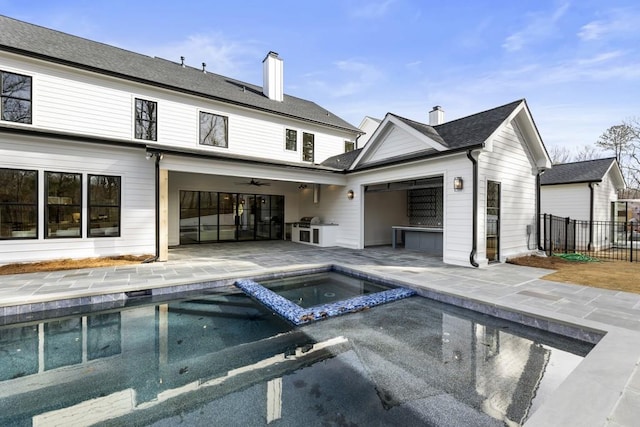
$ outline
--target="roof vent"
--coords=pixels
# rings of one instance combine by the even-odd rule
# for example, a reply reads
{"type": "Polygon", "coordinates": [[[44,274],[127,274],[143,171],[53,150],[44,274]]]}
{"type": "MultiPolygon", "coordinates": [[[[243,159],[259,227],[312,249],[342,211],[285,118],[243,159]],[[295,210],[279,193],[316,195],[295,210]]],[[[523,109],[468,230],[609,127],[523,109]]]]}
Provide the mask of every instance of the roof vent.
{"type": "Polygon", "coordinates": [[[181,65],[184,69],[185,66],[185,62],[184,64],[185,58],[186,57],[182,56],[180,57],[181,61],[181,65]]]}
{"type": "Polygon", "coordinates": [[[432,110],[432,111],[429,112],[429,125],[432,126],[439,125],[443,123],[444,123],[444,110],[440,107],[442,106],[434,106],[432,110]]]}
{"type": "Polygon", "coordinates": [[[270,51],[263,61],[263,92],[269,99],[281,102],[283,101],[283,62],[276,52],[270,51]]]}
{"type": "Polygon", "coordinates": [[[204,62],[202,62],[202,72],[206,74],[206,63],[204,62]]]}

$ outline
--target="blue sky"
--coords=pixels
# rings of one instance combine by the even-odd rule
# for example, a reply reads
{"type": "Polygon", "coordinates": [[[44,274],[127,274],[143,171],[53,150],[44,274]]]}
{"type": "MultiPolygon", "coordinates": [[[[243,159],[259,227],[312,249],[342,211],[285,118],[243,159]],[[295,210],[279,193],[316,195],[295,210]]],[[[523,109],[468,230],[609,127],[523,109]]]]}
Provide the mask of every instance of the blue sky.
{"type": "Polygon", "coordinates": [[[176,60],[185,55],[187,65],[198,67],[206,61],[208,70],[261,86],[263,57],[271,50],[278,52],[285,62],[285,93],[312,100],[357,126],[365,115],[382,118],[388,111],[424,123],[432,106],[441,104],[449,121],[525,97],[547,148],[566,146],[574,150],[587,144],[592,145],[603,131],[623,120],[640,115],[640,4],[635,0],[513,1],[329,0],[317,1],[239,0],[234,2],[139,0],[82,1],[74,0],[18,1],[0,0],[0,14],[145,54],[176,60]]]}

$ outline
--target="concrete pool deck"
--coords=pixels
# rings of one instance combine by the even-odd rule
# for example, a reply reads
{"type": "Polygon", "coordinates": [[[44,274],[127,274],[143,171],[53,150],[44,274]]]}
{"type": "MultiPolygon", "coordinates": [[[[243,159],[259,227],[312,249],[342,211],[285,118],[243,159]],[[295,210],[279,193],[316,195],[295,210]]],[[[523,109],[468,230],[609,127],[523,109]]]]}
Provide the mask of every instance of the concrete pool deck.
{"type": "Polygon", "coordinates": [[[585,359],[559,387],[551,398],[527,420],[526,426],[636,426],[640,415],[640,295],[548,281],[539,279],[551,271],[507,264],[497,264],[481,269],[443,265],[440,259],[407,250],[379,247],[356,250],[341,248],[319,248],[288,242],[269,241],[203,245],[171,249],[169,262],[105,268],[0,276],[0,326],[7,319],[28,320],[44,308],[68,308],[70,304],[122,301],[125,292],[154,289],[159,293],[174,291],[193,283],[211,282],[229,284],[240,278],[250,278],[327,265],[340,265],[369,274],[393,279],[407,284],[422,294],[475,309],[484,307],[487,312],[549,330],[592,338],[598,335],[605,335],[585,359]]]}

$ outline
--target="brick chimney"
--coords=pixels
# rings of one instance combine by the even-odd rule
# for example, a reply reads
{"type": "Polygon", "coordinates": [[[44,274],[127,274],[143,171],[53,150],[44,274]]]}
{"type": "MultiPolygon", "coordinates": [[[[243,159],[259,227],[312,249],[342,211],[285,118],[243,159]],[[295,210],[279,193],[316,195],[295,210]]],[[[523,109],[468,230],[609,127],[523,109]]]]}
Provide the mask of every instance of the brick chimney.
{"type": "Polygon", "coordinates": [[[282,102],[283,100],[283,62],[276,52],[270,51],[263,61],[263,92],[269,99],[282,102]]]}
{"type": "Polygon", "coordinates": [[[432,110],[432,111],[429,112],[429,125],[432,126],[439,125],[443,123],[444,123],[444,110],[439,106],[434,106],[432,110]]]}

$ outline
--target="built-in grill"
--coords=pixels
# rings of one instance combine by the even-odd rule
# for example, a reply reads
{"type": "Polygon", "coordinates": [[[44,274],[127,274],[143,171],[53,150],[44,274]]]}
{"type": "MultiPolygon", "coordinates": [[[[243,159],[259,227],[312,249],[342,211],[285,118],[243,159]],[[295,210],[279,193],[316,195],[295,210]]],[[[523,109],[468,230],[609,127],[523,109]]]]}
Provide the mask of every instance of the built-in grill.
{"type": "Polygon", "coordinates": [[[308,217],[303,217],[297,222],[297,226],[300,228],[310,228],[311,225],[315,225],[320,223],[320,221],[319,217],[315,217],[307,216],[308,217]]]}

